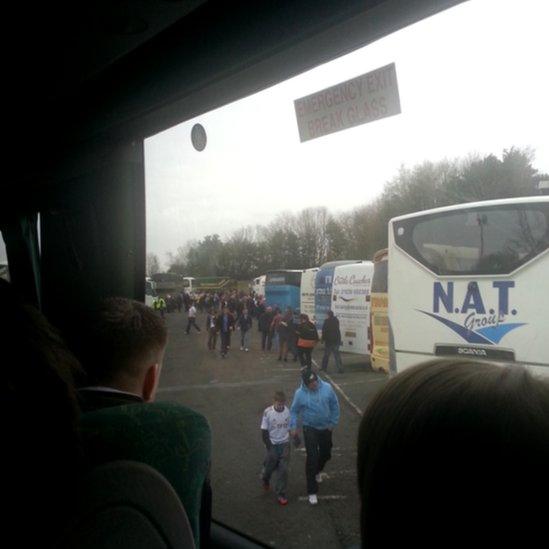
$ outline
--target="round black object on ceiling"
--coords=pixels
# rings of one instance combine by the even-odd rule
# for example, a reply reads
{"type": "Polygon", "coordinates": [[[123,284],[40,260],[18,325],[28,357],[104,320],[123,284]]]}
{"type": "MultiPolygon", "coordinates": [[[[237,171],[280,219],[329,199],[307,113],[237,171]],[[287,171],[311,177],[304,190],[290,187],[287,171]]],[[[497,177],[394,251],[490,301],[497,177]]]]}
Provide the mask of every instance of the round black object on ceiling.
{"type": "Polygon", "coordinates": [[[195,124],[192,129],[191,133],[191,137],[192,143],[194,147],[197,151],[202,151],[205,149],[207,142],[207,137],[206,132],[204,128],[201,124],[195,124]]]}

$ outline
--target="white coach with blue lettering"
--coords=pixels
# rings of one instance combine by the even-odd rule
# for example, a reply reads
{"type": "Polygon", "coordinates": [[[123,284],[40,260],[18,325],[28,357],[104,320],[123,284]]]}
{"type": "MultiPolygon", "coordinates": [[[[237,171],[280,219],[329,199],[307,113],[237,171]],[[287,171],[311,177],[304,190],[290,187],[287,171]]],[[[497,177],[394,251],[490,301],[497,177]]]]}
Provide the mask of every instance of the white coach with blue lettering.
{"type": "Polygon", "coordinates": [[[388,277],[389,311],[393,349],[393,370],[399,371],[434,357],[472,357],[502,363],[520,362],[536,373],[549,376],[549,197],[537,196],[471,203],[419,212],[392,219],[389,224],[389,272],[388,277]]]}

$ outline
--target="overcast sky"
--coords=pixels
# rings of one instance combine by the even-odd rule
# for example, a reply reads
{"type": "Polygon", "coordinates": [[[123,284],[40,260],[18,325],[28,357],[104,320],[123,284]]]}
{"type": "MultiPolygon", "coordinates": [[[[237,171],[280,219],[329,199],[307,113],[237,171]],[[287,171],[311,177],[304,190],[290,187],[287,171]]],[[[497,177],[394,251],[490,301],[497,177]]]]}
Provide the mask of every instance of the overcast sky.
{"type": "Polygon", "coordinates": [[[375,198],[388,180],[396,175],[401,165],[412,166],[425,160],[451,159],[472,153],[501,155],[503,149],[513,146],[530,147],[535,151],[534,167],[543,172],[549,172],[549,73],[547,69],[549,2],[545,0],[471,0],[354,52],[259,93],[203,115],[147,139],[145,145],[147,205],[147,251],[157,254],[165,268],[166,252],[174,252],[187,241],[218,233],[224,238],[240,226],[266,224],[283,211],[296,212],[309,206],[325,206],[335,213],[350,210],[375,198]],[[395,62],[402,114],[309,141],[300,144],[294,107],[294,100],[395,62]],[[209,141],[203,153],[193,149],[190,138],[191,127],[198,122],[205,127],[209,141]]]}

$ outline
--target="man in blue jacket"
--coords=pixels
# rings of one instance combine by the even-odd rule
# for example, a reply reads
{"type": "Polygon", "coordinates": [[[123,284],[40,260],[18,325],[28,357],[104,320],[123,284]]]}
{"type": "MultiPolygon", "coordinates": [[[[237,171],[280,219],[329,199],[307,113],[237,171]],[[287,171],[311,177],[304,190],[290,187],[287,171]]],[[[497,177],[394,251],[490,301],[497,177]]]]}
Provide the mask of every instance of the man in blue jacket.
{"type": "Polygon", "coordinates": [[[302,374],[302,385],[295,393],[290,411],[290,426],[292,438],[296,436],[298,418],[301,417],[305,446],[307,455],[306,460],[306,477],[309,502],[315,506],[318,502],[318,484],[321,480],[321,472],[327,462],[331,457],[332,439],[332,429],[338,424],[340,413],[338,399],[330,384],[321,380],[310,368],[305,368],[302,374]]]}

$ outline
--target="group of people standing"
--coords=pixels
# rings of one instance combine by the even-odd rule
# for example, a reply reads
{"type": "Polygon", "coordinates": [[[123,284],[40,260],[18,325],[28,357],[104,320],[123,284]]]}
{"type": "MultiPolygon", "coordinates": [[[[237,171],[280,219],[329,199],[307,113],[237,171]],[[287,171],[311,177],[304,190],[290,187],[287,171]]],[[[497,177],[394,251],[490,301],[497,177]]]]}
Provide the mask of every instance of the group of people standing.
{"type": "Polygon", "coordinates": [[[227,306],[232,314],[240,315],[245,307],[252,317],[263,311],[258,308],[262,300],[259,296],[255,296],[234,290],[229,292],[202,292],[195,294],[190,294],[186,291],[178,292],[163,296],[158,294],[153,301],[153,308],[163,317],[165,313],[180,312],[183,310],[188,313],[191,306],[194,306],[197,312],[201,313],[210,311],[213,308],[216,312],[220,312],[227,306]]]}
{"type": "Polygon", "coordinates": [[[261,347],[262,351],[270,351],[274,346],[278,351],[278,360],[282,360],[287,361],[289,352],[292,353],[295,362],[298,356],[297,351],[297,333],[292,309],[288,307],[283,315],[279,307],[274,308],[267,306],[258,318],[258,329],[261,334],[261,347]]]}
{"type": "MultiPolygon", "coordinates": [[[[230,348],[231,334],[236,330],[240,330],[240,350],[248,353],[250,346],[250,337],[254,315],[257,320],[258,330],[261,335],[261,350],[268,353],[274,348],[278,353],[278,361],[288,362],[288,357],[291,353],[294,362],[298,360],[303,368],[312,366],[312,351],[320,341],[324,346],[321,370],[327,371],[329,359],[333,353],[337,372],[343,372],[339,348],[342,342],[339,321],[330,310],[323,324],[322,337],[320,337],[315,325],[309,318],[307,314],[301,313],[297,323],[292,308],[287,307],[283,315],[280,308],[267,306],[261,297],[242,295],[229,297],[221,296],[220,302],[223,308],[210,307],[206,319],[207,346],[209,350],[216,350],[218,335],[221,343],[221,357],[225,358],[230,348]]],[[[191,300],[187,309],[188,319],[186,331],[188,335],[193,327],[199,332],[203,331],[196,322],[197,312],[196,301],[191,300]]]]}
{"type": "Polygon", "coordinates": [[[327,371],[329,359],[333,353],[337,371],[343,372],[342,363],[339,348],[342,342],[339,321],[331,309],[322,327],[322,337],[320,337],[315,325],[305,313],[300,313],[298,324],[294,320],[292,308],[288,308],[283,316],[279,308],[267,307],[265,311],[258,319],[259,329],[261,333],[261,347],[263,351],[270,351],[274,343],[278,350],[278,360],[287,361],[288,354],[292,352],[294,361],[299,360],[302,367],[312,367],[312,353],[319,341],[324,344],[324,353],[320,370],[327,371]]]}

